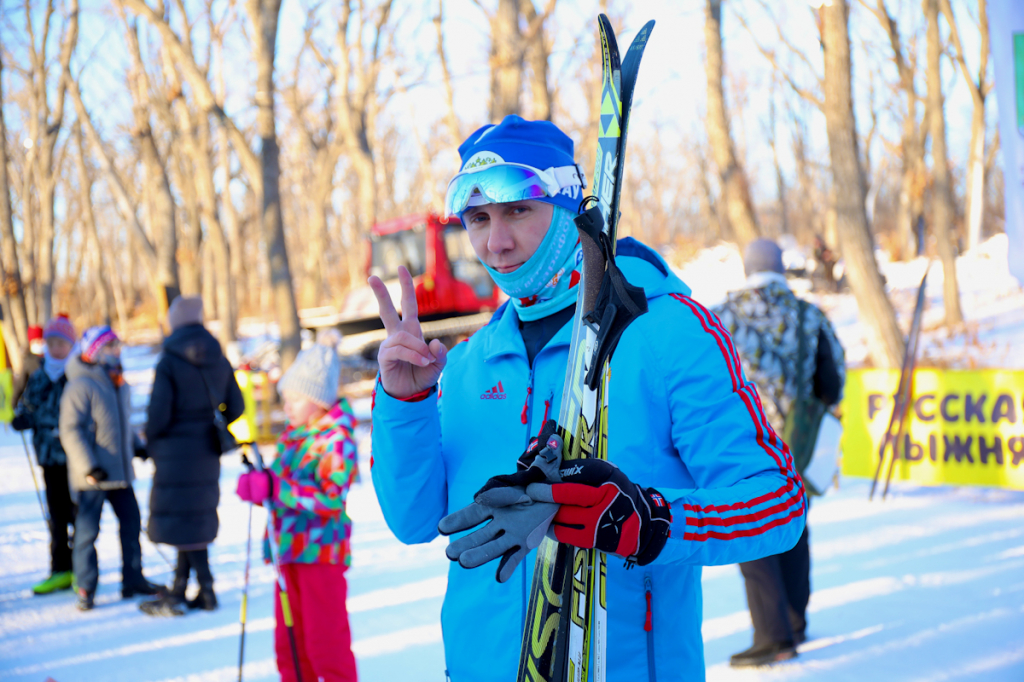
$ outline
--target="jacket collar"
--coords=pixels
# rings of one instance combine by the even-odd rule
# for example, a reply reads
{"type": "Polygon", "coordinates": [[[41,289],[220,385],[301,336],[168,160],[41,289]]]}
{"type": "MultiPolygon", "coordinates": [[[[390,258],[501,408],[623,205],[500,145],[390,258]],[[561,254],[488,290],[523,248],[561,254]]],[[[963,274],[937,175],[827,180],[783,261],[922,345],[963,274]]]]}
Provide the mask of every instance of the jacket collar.
{"type": "MultiPolygon", "coordinates": [[[[502,356],[519,356],[526,362],[527,358],[526,351],[519,325],[519,318],[514,307],[506,302],[496,313],[490,324],[478,333],[485,334],[484,358],[487,363],[502,356]]],[[[542,353],[560,346],[569,347],[572,327],[571,321],[561,327],[541,351],[542,353]]]]}
{"type": "Polygon", "coordinates": [[[768,271],[754,273],[748,276],[744,284],[740,289],[756,289],[764,287],[774,283],[778,284],[789,290],[789,286],[785,276],[779,273],[768,271]]]}

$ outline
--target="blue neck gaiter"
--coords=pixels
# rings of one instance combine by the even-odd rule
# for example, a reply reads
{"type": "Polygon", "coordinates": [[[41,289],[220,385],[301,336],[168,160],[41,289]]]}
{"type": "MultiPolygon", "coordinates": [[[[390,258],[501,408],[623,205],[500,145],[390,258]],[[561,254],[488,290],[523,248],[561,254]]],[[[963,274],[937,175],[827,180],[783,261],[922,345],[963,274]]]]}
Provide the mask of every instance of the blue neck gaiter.
{"type": "Polygon", "coordinates": [[[531,321],[543,318],[567,307],[576,301],[577,295],[576,286],[579,282],[582,253],[577,230],[573,222],[574,212],[554,204],[551,225],[534,255],[514,272],[502,274],[484,264],[495,283],[510,297],[520,319],[524,321],[531,321]]]}

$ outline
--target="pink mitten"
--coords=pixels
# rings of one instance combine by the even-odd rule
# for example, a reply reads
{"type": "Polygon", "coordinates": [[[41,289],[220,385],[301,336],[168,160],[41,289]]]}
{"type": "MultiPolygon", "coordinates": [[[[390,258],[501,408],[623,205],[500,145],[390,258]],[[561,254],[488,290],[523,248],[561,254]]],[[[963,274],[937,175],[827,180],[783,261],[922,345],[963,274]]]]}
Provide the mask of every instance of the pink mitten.
{"type": "Polygon", "coordinates": [[[272,486],[271,481],[271,474],[266,471],[251,471],[241,476],[238,481],[236,492],[240,498],[246,501],[258,504],[262,504],[270,495],[272,486]]]}

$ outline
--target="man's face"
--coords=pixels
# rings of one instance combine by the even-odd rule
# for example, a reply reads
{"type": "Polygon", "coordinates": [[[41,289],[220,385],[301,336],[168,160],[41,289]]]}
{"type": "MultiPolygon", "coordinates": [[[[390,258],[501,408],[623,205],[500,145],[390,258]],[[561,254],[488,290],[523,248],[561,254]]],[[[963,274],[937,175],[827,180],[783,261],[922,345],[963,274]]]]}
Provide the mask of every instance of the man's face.
{"type": "Polygon", "coordinates": [[[68,355],[72,348],[72,344],[64,338],[57,336],[50,336],[46,341],[46,345],[50,356],[56,360],[64,360],[68,355]]]}
{"type": "Polygon", "coordinates": [[[485,264],[502,274],[508,274],[516,270],[533,256],[546,234],[552,220],[553,206],[548,203],[532,200],[469,207],[461,216],[476,253],[485,264]]]}

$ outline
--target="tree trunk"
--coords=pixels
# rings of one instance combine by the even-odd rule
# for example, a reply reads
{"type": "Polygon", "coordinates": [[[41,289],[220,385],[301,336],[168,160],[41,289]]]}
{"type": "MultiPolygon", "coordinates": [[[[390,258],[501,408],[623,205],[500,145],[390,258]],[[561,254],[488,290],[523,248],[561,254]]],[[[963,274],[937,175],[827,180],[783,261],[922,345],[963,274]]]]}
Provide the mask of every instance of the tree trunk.
{"type": "Polygon", "coordinates": [[[972,248],[981,243],[983,235],[983,222],[985,186],[986,176],[984,164],[985,158],[985,98],[975,98],[973,107],[970,145],[968,161],[966,208],[968,247],[972,248]]]}
{"type": "MultiPolygon", "coordinates": [[[[492,123],[499,123],[506,115],[521,114],[521,100],[523,65],[522,35],[519,22],[520,16],[519,0],[498,0],[497,12],[491,17],[491,47],[490,64],[491,74],[490,97],[490,118],[492,123]]],[[[528,2],[533,0],[522,0],[528,2]]]]}
{"type": "Polygon", "coordinates": [[[247,7],[254,29],[252,37],[257,71],[255,102],[257,106],[256,126],[260,142],[260,186],[261,210],[260,221],[270,269],[270,277],[278,326],[281,339],[281,360],[284,370],[290,366],[300,350],[300,326],[283,226],[279,184],[280,172],[278,142],[276,136],[274,105],[275,84],[274,79],[274,62],[281,0],[248,0],[247,7]]]}
{"type": "Polygon", "coordinates": [[[76,122],[73,129],[75,161],[78,177],[82,219],[86,232],[90,265],[95,283],[96,304],[103,324],[111,324],[113,316],[110,292],[108,290],[107,273],[103,263],[102,247],[96,224],[91,192],[92,181],[86,164],[80,123],[76,122]]]}
{"type": "MultiPolygon", "coordinates": [[[[532,119],[551,121],[554,114],[554,96],[549,81],[549,59],[551,52],[550,41],[543,25],[539,25],[533,35],[529,37],[526,47],[525,57],[530,69],[531,115],[532,119]]],[[[538,21],[538,15],[532,0],[522,0],[525,18],[529,24],[538,21]]]]}
{"type": "Polygon", "coordinates": [[[947,326],[962,325],[963,316],[960,304],[956,270],[956,253],[954,248],[952,231],[953,205],[947,154],[944,106],[941,75],[941,60],[943,48],[939,30],[939,0],[924,0],[923,8],[927,23],[927,74],[928,108],[930,112],[929,128],[932,140],[933,190],[933,228],[937,243],[937,249],[943,266],[944,282],[944,300],[947,326]]]}
{"type": "Polygon", "coordinates": [[[987,0],[978,0],[978,25],[980,36],[980,54],[977,76],[972,76],[968,67],[955,16],[949,0],[941,0],[940,8],[947,21],[955,59],[971,95],[973,106],[971,136],[967,167],[966,215],[968,244],[969,248],[977,246],[982,239],[985,186],[987,171],[985,161],[985,111],[987,96],[993,86],[988,77],[988,66],[990,37],[987,13],[987,0]]]}
{"type": "MultiPolygon", "coordinates": [[[[32,127],[34,174],[38,194],[39,222],[35,279],[37,318],[40,325],[51,319],[54,280],[55,192],[60,170],[54,165],[54,153],[63,121],[67,81],[70,77],[70,62],[78,37],[78,0],[71,0],[68,9],[68,22],[62,39],[59,59],[60,75],[54,91],[54,104],[51,109],[48,98],[52,84],[48,82],[49,66],[46,62],[46,44],[41,45],[39,52],[34,47],[35,36],[29,31],[32,46],[29,51],[32,59],[32,75],[34,83],[34,95],[32,101],[33,126],[32,127]]],[[[48,10],[43,29],[43,43],[47,39],[51,14],[48,10]]],[[[47,7],[52,11],[52,4],[47,7]]]]}
{"type": "MultiPolygon", "coordinates": [[[[37,221],[36,217],[37,211],[32,192],[34,170],[30,159],[26,159],[21,195],[22,203],[22,233],[21,256],[23,290],[27,316],[27,322],[30,327],[40,324],[38,319],[37,274],[36,266],[37,260],[37,221]]],[[[27,157],[34,153],[30,150],[27,157]]]]}
{"type": "Polygon", "coordinates": [[[713,158],[718,169],[725,211],[737,241],[743,246],[759,237],[760,230],[754,213],[745,172],[737,160],[735,148],[731,135],[723,88],[723,50],[721,32],[721,0],[706,0],[705,23],[707,94],[707,106],[706,123],[713,158]]]}
{"type": "Polygon", "coordinates": [[[444,0],[438,0],[438,11],[433,20],[437,37],[437,43],[436,48],[442,73],[442,81],[445,93],[446,110],[445,115],[445,122],[452,140],[452,146],[460,145],[463,140],[458,117],[455,110],[454,91],[452,80],[444,45],[443,21],[444,7],[444,0]]]}
{"type": "Polygon", "coordinates": [[[8,354],[12,361],[12,367],[16,362],[15,372],[20,373],[23,352],[27,346],[27,336],[28,320],[13,224],[13,216],[8,171],[7,134],[3,110],[4,102],[3,79],[3,54],[0,50],[0,262],[3,278],[1,285],[5,298],[3,302],[3,313],[4,335],[7,342],[8,354]]]}
{"type": "Polygon", "coordinates": [[[183,244],[178,246],[177,259],[180,270],[180,278],[182,294],[188,296],[194,296],[205,290],[203,283],[203,274],[206,269],[206,263],[202,261],[203,243],[203,235],[199,191],[197,187],[198,164],[195,158],[200,152],[194,149],[194,154],[189,157],[185,152],[190,145],[185,144],[186,149],[176,149],[172,152],[175,157],[179,191],[184,205],[185,223],[182,227],[183,244]]]}
{"type": "MultiPolygon", "coordinates": [[[[231,180],[230,153],[226,130],[220,126],[220,142],[219,161],[224,177],[224,188],[221,195],[221,216],[225,231],[229,261],[230,281],[227,282],[228,308],[230,327],[236,341],[241,302],[240,288],[245,279],[244,252],[239,220],[231,194],[231,180]]],[[[247,292],[246,303],[249,300],[247,292]]]]}
{"type": "MultiPolygon", "coordinates": [[[[210,142],[209,120],[203,114],[197,124],[198,135],[193,148],[193,166],[196,170],[196,186],[198,191],[202,216],[206,223],[208,239],[204,245],[211,251],[212,287],[211,302],[215,302],[216,315],[220,323],[220,341],[225,349],[229,343],[237,341],[236,316],[232,314],[233,283],[230,248],[225,236],[218,209],[213,169],[214,164],[210,142]]],[[[225,196],[230,189],[226,184],[224,190],[225,196]]]]}
{"type": "Polygon", "coordinates": [[[916,227],[923,214],[925,180],[924,165],[924,137],[918,127],[916,108],[916,96],[911,94],[905,119],[902,142],[902,160],[901,179],[897,217],[895,255],[898,260],[908,260],[916,256],[921,250],[922,245],[918,244],[916,227]]]}
{"type": "MultiPolygon", "coordinates": [[[[223,175],[223,188],[221,193],[220,216],[226,240],[225,247],[228,263],[218,265],[227,269],[229,276],[218,280],[221,290],[222,306],[227,318],[221,322],[227,330],[222,337],[223,345],[237,341],[237,336],[239,313],[239,288],[244,279],[244,264],[239,222],[231,194],[231,184],[232,180],[230,156],[230,145],[228,131],[225,125],[221,124],[218,128],[218,164],[223,175]]],[[[217,94],[218,102],[222,107],[226,97],[226,86],[224,78],[223,47],[223,36],[217,39],[217,94]]]]}
{"type": "Polygon", "coordinates": [[[306,280],[304,289],[303,304],[309,307],[315,307],[321,304],[325,291],[325,280],[324,255],[327,251],[327,237],[328,213],[333,185],[334,166],[337,157],[328,147],[318,150],[318,162],[311,190],[310,223],[305,236],[307,242],[306,247],[305,270],[306,280]],[[328,160],[322,155],[328,155],[328,160]]]}
{"type": "Polygon", "coordinates": [[[861,320],[867,331],[870,354],[879,367],[901,367],[905,344],[890,301],[887,297],[874,256],[874,248],[865,210],[866,188],[860,161],[852,92],[852,70],[848,29],[848,5],[846,0],[833,0],[832,4],[822,8],[823,26],[825,114],[835,195],[836,227],[841,250],[852,289],[857,300],[861,320]]]}

